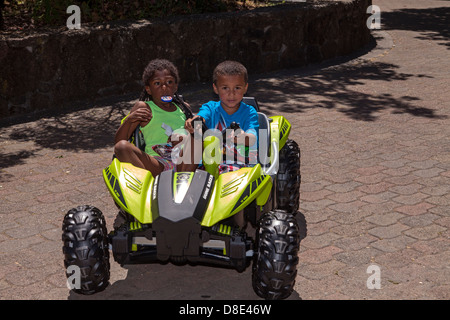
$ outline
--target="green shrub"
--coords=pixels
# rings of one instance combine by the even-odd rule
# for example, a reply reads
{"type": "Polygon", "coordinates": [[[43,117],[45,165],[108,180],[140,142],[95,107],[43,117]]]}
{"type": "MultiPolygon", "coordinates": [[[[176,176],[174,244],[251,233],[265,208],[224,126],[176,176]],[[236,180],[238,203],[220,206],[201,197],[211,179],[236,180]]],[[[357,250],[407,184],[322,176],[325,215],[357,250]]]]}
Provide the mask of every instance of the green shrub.
{"type": "Polygon", "coordinates": [[[78,5],[81,10],[81,22],[85,23],[89,22],[102,23],[117,20],[127,19],[131,20],[199,13],[218,12],[249,9],[270,4],[269,0],[243,0],[239,1],[235,0],[0,0],[5,2],[5,6],[3,12],[5,17],[5,21],[11,20],[16,22],[21,21],[26,24],[37,26],[65,26],[66,21],[69,16],[66,12],[67,7],[71,5],[78,5]]]}

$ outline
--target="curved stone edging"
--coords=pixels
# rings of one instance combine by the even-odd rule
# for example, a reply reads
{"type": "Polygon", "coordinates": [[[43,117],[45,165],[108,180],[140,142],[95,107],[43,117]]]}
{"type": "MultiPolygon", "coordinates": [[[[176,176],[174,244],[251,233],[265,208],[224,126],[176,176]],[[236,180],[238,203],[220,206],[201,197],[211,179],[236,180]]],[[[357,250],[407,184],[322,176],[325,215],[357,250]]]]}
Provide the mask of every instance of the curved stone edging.
{"type": "Polygon", "coordinates": [[[210,81],[212,71],[216,64],[226,59],[239,60],[246,66],[251,74],[302,66],[349,53],[362,47],[370,41],[370,30],[366,28],[367,7],[371,5],[371,0],[342,0],[338,1],[321,1],[261,9],[245,12],[184,16],[172,18],[165,21],[147,21],[136,23],[118,23],[100,27],[84,27],[80,30],[71,30],[60,32],[49,32],[18,38],[0,36],[0,118],[41,110],[55,108],[62,109],[67,102],[93,99],[104,96],[141,90],[141,74],[149,60],[159,57],[167,58],[177,65],[183,83],[202,81],[210,81]]]}

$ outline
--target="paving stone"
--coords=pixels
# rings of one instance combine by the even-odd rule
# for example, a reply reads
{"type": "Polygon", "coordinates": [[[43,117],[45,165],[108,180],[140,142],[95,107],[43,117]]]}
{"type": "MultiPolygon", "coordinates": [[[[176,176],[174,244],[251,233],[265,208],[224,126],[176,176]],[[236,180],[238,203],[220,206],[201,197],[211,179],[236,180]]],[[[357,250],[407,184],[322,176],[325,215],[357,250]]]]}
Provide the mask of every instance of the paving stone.
{"type": "Polygon", "coordinates": [[[361,209],[350,212],[342,212],[338,214],[330,216],[330,219],[339,223],[352,225],[357,224],[357,223],[362,221],[365,217],[371,215],[371,213],[361,209]]]}
{"type": "Polygon", "coordinates": [[[326,199],[320,199],[322,200],[314,201],[301,201],[301,208],[302,210],[313,211],[317,211],[322,210],[334,203],[336,203],[334,201],[326,199]]]}
{"type": "Polygon", "coordinates": [[[326,190],[322,189],[324,190],[309,192],[302,192],[302,200],[309,202],[314,202],[320,200],[324,198],[333,192],[326,190]]]}
{"type": "Polygon", "coordinates": [[[395,212],[388,212],[390,213],[380,214],[375,214],[365,218],[365,220],[370,222],[375,225],[382,226],[388,226],[398,222],[401,218],[405,216],[405,215],[395,212]]]}
{"type": "Polygon", "coordinates": [[[427,160],[425,161],[419,161],[411,162],[410,161],[409,166],[419,169],[429,169],[431,168],[438,163],[437,161],[433,160],[427,160]]]}
{"type": "Polygon", "coordinates": [[[447,206],[450,202],[450,195],[444,195],[442,196],[433,196],[426,198],[426,202],[432,204],[432,205],[447,206]]]}
{"type": "Polygon", "coordinates": [[[441,233],[446,230],[446,228],[436,225],[433,225],[435,224],[423,227],[415,227],[405,231],[405,234],[409,235],[411,237],[421,240],[433,239],[440,236],[441,233]]]}
{"type": "Polygon", "coordinates": [[[429,169],[417,170],[412,173],[415,175],[424,178],[428,178],[435,177],[439,175],[439,173],[443,172],[445,170],[438,168],[433,168],[429,169]]]}
{"type": "Polygon", "coordinates": [[[339,239],[334,241],[334,244],[338,247],[344,250],[351,251],[355,250],[359,250],[364,248],[368,248],[371,243],[378,240],[377,239],[377,238],[370,235],[363,234],[356,237],[348,237],[339,239]]]}
{"type": "Polygon", "coordinates": [[[440,196],[448,194],[450,190],[450,186],[448,185],[438,185],[440,186],[430,187],[425,187],[420,191],[426,194],[436,196],[440,196]]]}
{"type": "Polygon", "coordinates": [[[375,173],[377,174],[370,175],[360,176],[354,179],[357,181],[366,184],[373,184],[381,182],[381,181],[387,177],[387,175],[382,173],[375,173]]]}
{"type": "Polygon", "coordinates": [[[447,228],[448,229],[450,229],[450,216],[445,216],[440,218],[435,221],[433,221],[437,224],[447,228]]]}
{"type": "Polygon", "coordinates": [[[417,251],[426,256],[431,255],[448,250],[448,241],[449,240],[444,237],[436,237],[438,238],[431,239],[419,240],[412,244],[411,247],[412,248],[417,251]]]}
{"type": "Polygon", "coordinates": [[[421,185],[416,183],[417,184],[412,184],[404,186],[403,185],[399,186],[393,186],[389,188],[389,190],[398,194],[405,195],[409,195],[417,193],[422,187],[421,185]]]}
{"type": "Polygon", "coordinates": [[[355,170],[356,173],[360,175],[373,175],[381,172],[385,170],[387,168],[383,166],[373,166],[371,167],[366,167],[355,170]]]}
{"type": "Polygon", "coordinates": [[[373,203],[377,204],[389,201],[389,200],[395,196],[397,195],[391,192],[387,191],[385,192],[380,193],[376,194],[373,194],[361,197],[361,200],[366,202],[373,203]]]}
{"type": "Polygon", "coordinates": [[[375,226],[374,225],[364,220],[360,220],[362,221],[358,221],[351,224],[339,224],[331,229],[330,231],[338,235],[344,236],[344,238],[353,238],[362,236],[366,234],[367,230],[371,229],[375,226]]]}
{"type": "Polygon", "coordinates": [[[345,264],[335,260],[330,260],[323,263],[317,264],[299,263],[298,268],[298,274],[303,277],[307,279],[314,280],[318,280],[323,279],[336,274],[338,271],[346,266],[345,264]]]}
{"type": "Polygon", "coordinates": [[[331,220],[326,220],[311,224],[313,223],[308,224],[308,235],[318,235],[329,232],[331,228],[335,227],[334,226],[338,225],[337,223],[331,220]]]}
{"type": "Polygon", "coordinates": [[[329,205],[329,208],[334,210],[340,213],[354,213],[360,210],[358,209],[364,205],[364,202],[362,202],[358,200],[355,201],[343,203],[338,203],[331,205],[329,205]]]}
{"type": "MultiPolygon", "coordinates": [[[[382,269],[391,268],[400,268],[410,264],[415,263],[416,259],[422,254],[408,247],[405,248],[401,249],[394,252],[383,253],[378,255],[374,258],[374,263],[378,264],[382,269]]],[[[415,244],[412,242],[411,246],[415,244]]]]}
{"type": "Polygon", "coordinates": [[[395,252],[401,249],[407,248],[410,245],[416,241],[416,239],[410,237],[404,236],[396,236],[398,237],[387,239],[382,239],[371,243],[372,247],[384,252],[395,252]]]}
{"type": "Polygon", "coordinates": [[[303,263],[310,263],[314,264],[323,263],[329,261],[333,259],[333,255],[337,253],[342,252],[342,249],[339,248],[334,246],[329,246],[318,249],[311,249],[304,251],[299,254],[299,258],[302,262],[303,263]]]}
{"type": "Polygon", "coordinates": [[[370,194],[377,194],[383,192],[385,192],[390,189],[390,187],[394,185],[395,184],[388,183],[383,181],[383,182],[372,184],[361,185],[361,186],[357,188],[357,190],[370,194]]]}
{"type": "Polygon", "coordinates": [[[412,184],[419,181],[420,180],[417,176],[411,175],[405,175],[403,176],[392,176],[388,177],[383,181],[389,183],[390,183],[394,185],[407,185],[412,184]]]}
{"type": "Polygon", "coordinates": [[[361,186],[361,183],[359,183],[354,181],[350,181],[352,182],[348,182],[340,184],[331,184],[325,187],[328,190],[340,193],[346,193],[354,190],[356,187],[361,186]]]}
{"type": "Polygon", "coordinates": [[[332,245],[335,240],[340,238],[342,237],[338,235],[333,233],[323,233],[325,234],[315,235],[309,235],[304,239],[302,240],[301,244],[303,248],[319,249],[322,248],[332,245]]]}
{"type": "Polygon", "coordinates": [[[346,203],[355,201],[357,199],[361,198],[364,194],[364,193],[357,191],[353,191],[349,192],[340,192],[331,194],[326,197],[336,202],[337,203],[346,203]]]}
{"type": "Polygon", "coordinates": [[[427,213],[419,215],[415,216],[409,216],[404,218],[400,220],[401,223],[407,225],[411,227],[421,227],[429,225],[434,223],[437,218],[438,220],[439,216],[434,214],[428,213],[427,213]]]}
{"type": "Polygon", "coordinates": [[[407,214],[408,215],[417,215],[421,214],[426,213],[429,209],[434,207],[435,206],[431,204],[426,202],[421,202],[421,203],[414,205],[409,205],[403,206],[396,208],[396,211],[407,214]]]}
{"type": "Polygon", "coordinates": [[[403,195],[393,198],[393,201],[397,202],[401,204],[413,205],[416,204],[421,203],[424,199],[429,198],[429,196],[425,194],[418,192],[416,193],[407,195],[403,195]]]}
{"type": "Polygon", "coordinates": [[[385,239],[394,238],[400,236],[403,232],[409,228],[409,227],[399,224],[395,224],[384,227],[375,227],[375,228],[368,230],[369,234],[373,235],[381,239],[385,239]]]}
{"type": "Polygon", "coordinates": [[[368,267],[378,254],[379,255],[383,253],[377,249],[369,247],[370,248],[365,248],[358,250],[349,251],[345,251],[338,253],[333,257],[338,261],[344,263],[348,266],[364,266],[368,267]]]}
{"type": "MultiPolygon", "coordinates": [[[[305,183],[301,183],[300,189],[302,193],[305,192],[312,192],[320,190],[327,186],[331,184],[330,182],[326,181],[315,181],[317,182],[305,183]]],[[[336,190],[332,190],[330,191],[334,191],[336,190]]]]}

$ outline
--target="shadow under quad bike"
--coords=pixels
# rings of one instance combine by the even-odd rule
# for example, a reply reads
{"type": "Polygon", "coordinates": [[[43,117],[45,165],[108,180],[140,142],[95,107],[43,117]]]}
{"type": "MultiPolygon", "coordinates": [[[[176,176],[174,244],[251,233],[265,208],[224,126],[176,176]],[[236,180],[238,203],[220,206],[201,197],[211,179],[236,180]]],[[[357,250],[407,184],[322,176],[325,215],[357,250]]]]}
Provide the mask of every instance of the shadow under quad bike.
{"type": "MultiPolygon", "coordinates": [[[[295,217],[299,203],[300,169],[300,151],[296,142],[288,138],[292,125],[282,116],[268,117],[260,111],[255,98],[245,97],[244,102],[255,107],[258,112],[260,130],[259,139],[264,139],[267,147],[260,140],[257,165],[218,175],[218,162],[204,160],[205,169],[192,172],[165,171],[155,177],[148,171],[114,159],[103,172],[104,181],[119,209],[113,231],[107,234],[105,219],[100,209],[85,205],[69,210],[63,221],[63,236],[66,273],[68,279],[72,265],[80,269],[80,286],[73,291],[83,294],[92,294],[103,290],[107,287],[110,273],[109,250],[111,249],[115,261],[121,265],[137,263],[166,262],[199,264],[203,263],[234,268],[240,272],[246,269],[252,261],[252,286],[257,295],[265,299],[286,299],[292,292],[297,272],[298,254],[300,240],[298,223],[295,217]]],[[[217,138],[205,138],[204,151],[212,143],[219,143],[217,138]]],[[[141,148],[141,141],[138,128],[135,133],[134,143],[141,148]]]]}

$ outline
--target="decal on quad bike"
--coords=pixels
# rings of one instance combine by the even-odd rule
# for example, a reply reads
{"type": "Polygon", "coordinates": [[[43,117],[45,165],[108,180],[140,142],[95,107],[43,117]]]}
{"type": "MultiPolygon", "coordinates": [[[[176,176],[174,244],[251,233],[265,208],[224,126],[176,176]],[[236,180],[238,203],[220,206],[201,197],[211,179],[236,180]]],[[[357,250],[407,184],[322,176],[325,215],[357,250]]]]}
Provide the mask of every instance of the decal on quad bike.
{"type": "Polygon", "coordinates": [[[250,184],[248,185],[236,203],[236,204],[231,211],[232,212],[237,209],[240,205],[245,202],[245,201],[258,187],[264,179],[265,179],[266,175],[262,175],[261,177],[255,180],[250,184]]]}
{"type": "Polygon", "coordinates": [[[126,186],[130,189],[139,194],[141,193],[142,187],[142,182],[133,175],[128,169],[124,168],[123,168],[125,180],[126,180],[126,186]]]}
{"type": "Polygon", "coordinates": [[[131,231],[135,231],[143,229],[142,228],[142,224],[137,221],[133,221],[135,222],[130,222],[129,226],[129,230],[131,231]]]}
{"type": "Polygon", "coordinates": [[[283,124],[282,128],[280,130],[280,139],[284,138],[283,137],[286,133],[289,127],[289,125],[286,120],[283,124]]]}
{"type": "Polygon", "coordinates": [[[212,185],[212,181],[213,183],[214,176],[210,175],[208,179],[208,181],[204,192],[202,198],[206,200],[208,196],[210,193],[210,192],[212,185]]]}
{"type": "Polygon", "coordinates": [[[116,177],[110,172],[109,168],[108,166],[105,170],[106,175],[109,183],[111,187],[121,203],[126,207],[127,207],[122,191],[116,177]]]}
{"type": "Polygon", "coordinates": [[[158,186],[159,179],[159,175],[157,176],[156,177],[154,181],[152,193],[152,200],[155,200],[156,198],[158,186]]]}
{"type": "Polygon", "coordinates": [[[175,172],[174,174],[175,176],[173,190],[173,195],[175,203],[181,203],[183,200],[187,192],[192,179],[194,173],[192,172],[175,172]]]}
{"type": "Polygon", "coordinates": [[[242,175],[241,175],[225,184],[222,189],[222,191],[220,197],[222,198],[238,190],[238,188],[241,183],[246,176],[247,176],[248,172],[247,172],[242,175]]]}
{"type": "Polygon", "coordinates": [[[152,201],[151,206],[151,212],[154,224],[159,217],[161,217],[169,221],[178,222],[193,217],[197,222],[201,222],[210,199],[214,183],[214,177],[209,174],[205,171],[198,170],[194,173],[190,172],[175,172],[167,169],[157,176],[154,183],[153,196],[156,197],[156,201],[152,201]],[[173,193],[178,192],[178,194],[173,193]]]}

